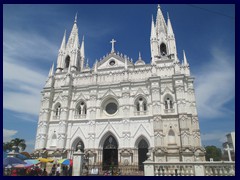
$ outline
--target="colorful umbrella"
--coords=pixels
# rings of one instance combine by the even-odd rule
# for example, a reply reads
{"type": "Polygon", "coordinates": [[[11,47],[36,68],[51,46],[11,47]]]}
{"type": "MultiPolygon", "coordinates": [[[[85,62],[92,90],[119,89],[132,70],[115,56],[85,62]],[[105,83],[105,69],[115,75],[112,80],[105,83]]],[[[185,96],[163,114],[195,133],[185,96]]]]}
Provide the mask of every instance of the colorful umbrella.
{"type": "Polygon", "coordinates": [[[25,164],[27,163],[17,158],[13,157],[8,157],[3,160],[3,165],[4,167],[9,165],[18,164],[25,164]]]}
{"type": "Polygon", "coordinates": [[[41,158],[36,159],[39,160],[41,162],[45,163],[50,162],[54,162],[54,160],[53,159],[41,158]]]}
{"type": "Polygon", "coordinates": [[[29,158],[24,155],[19,153],[19,154],[16,155],[16,157],[22,160],[28,159],[29,158]]]}
{"type": "Polygon", "coordinates": [[[58,163],[65,165],[72,165],[73,163],[72,159],[60,159],[62,160],[58,160],[58,163]]]}
{"type": "Polygon", "coordinates": [[[13,165],[14,168],[27,168],[35,165],[33,164],[28,163],[24,164],[21,164],[13,165]]]}
{"type": "Polygon", "coordinates": [[[29,160],[24,160],[24,162],[35,165],[36,164],[40,163],[40,161],[36,159],[27,159],[29,160]]]}

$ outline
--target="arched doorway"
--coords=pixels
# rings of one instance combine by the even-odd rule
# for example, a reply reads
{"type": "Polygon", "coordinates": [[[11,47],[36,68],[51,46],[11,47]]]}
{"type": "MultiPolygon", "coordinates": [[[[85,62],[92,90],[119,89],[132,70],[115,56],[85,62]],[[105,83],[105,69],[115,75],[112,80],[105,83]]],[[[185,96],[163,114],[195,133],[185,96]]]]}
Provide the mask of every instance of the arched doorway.
{"type": "Polygon", "coordinates": [[[146,159],[147,161],[148,156],[147,158],[148,149],[148,145],[147,143],[143,138],[138,144],[138,160],[139,170],[143,171],[144,169],[143,163],[146,159]]]}
{"type": "Polygon", "coordinates": [[[103,167],[103,170],[106,170],[110,168],[110,166],[117,166],[118,164],[118,145],[116,139],[111,135],[109,135],[107,139],[105,141],[103,147],[103,159],[102,163],[103,167]]]}

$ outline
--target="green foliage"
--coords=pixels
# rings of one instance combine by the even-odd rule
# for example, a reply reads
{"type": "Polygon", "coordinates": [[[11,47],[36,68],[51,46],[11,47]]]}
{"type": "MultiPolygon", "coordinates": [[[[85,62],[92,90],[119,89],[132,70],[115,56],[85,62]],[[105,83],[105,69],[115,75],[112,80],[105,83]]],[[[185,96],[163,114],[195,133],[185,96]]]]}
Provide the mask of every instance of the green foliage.
{"type": "Polygon", "coordinates": [[[10,152],[12,149],[12,144],[9,142],[4,142],[3,145],[3,151],[6,152],[10,152]]]}
{"type": "Polygon", "coordinates": [[[13,146],[16,146],[19,150],[20,148],[22,152],[23,151],[26,149],[26,144],[24,139],[14,138],[16,139],[13,139],[9,142],[4,142],[3,145],[3,151],[7,152],[11,151],[13,146]]]}
{"type": "Polygon", "coordinates": [[[206,153],[206,160],[209,161],[211,157],[212,158],[213,158],[214,161],[220,161],[222,158],[222,153],[221,149],[216,147],[217,146],[207,146],[205,147],[206,153]]]}

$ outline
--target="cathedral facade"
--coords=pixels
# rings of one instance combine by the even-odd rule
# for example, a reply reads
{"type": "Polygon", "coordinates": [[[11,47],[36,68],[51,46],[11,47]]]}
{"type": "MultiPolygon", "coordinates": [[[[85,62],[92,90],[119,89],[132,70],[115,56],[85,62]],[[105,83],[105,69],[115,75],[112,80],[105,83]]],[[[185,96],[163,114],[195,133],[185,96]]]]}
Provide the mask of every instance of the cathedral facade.
{"type": "Polygon", "coordinates": [[[96,61],[92,68],[85,64],[84,39],[79,43],[77,20],[76,16],[68,41],[65,33],[59,50],[56,69],[52,66],[49,72],[48,78],[42,92],[42,96],[35,147],[35,152],[44,152],[49,157],[56,158],[60,157],[71,158],[78,145],[81,144],[82,150],[88,158],[89,164],[100,165],[142,165],[149,155],[154,162],[178,162],[182,161],[189,162],[199,160],[205,160],[204,151],[201,145],[199,125],[194,88],[194,79],[190,74],[190,68],[184,51],[182,63],[178,58],[175,38],[169,16],[166,21],[158,4],[156,22],[152,19],[150,40],[151,58],[150,64],[146,64],[139,53],[139,58],[134,62],[125,55],[115,51],[114,46],[116,40],[112,39],[112,49],[106,56],[96,61]]]}

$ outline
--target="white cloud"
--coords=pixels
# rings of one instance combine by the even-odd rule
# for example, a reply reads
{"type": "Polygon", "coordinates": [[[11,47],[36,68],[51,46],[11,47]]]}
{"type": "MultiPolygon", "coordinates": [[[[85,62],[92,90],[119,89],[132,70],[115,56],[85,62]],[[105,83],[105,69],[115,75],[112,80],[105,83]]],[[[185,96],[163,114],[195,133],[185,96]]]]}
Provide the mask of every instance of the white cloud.
{"type": "Polygon", "coordinates": [[[59,47],[53,43],[49,41],[46,37],[39,35],[35,32],[35,33],[27,31],[16,31],[12,30],[4,29],[3,34],[3,48],[5,56],[10,57],[18,61],[20,60],[28,62],[33,60],[37,59],[45,60],[48,61],[53,59],[48,57],[56,57],[57,55],[56,53],[59,47]]]}
{"type": "Polygon", "coordinates": [[[235,112],[228,108],[224,107],[224,105],[235,98],[235,70],[233,61],[235,60],[235,57],[227,54],[221,49],[216,48],[212,50],[212,54],[213,58],[202,67],[198,71],[195,76],[197,77],[196,84],[196,93],[197,105],[199,116],[206,118],[216,118],[221,116],[224,117],[226,113],[233,114],[235,112]]]}
{"type": "Polygon", "coordinates": [[[12,138],[13,140],[13,136],[19,131],[13,130],[3,129],[3,142],[7,142],[11,140],[12,138]]]}
{"type": "Polygon", "coordinates": [[[217,141],[221,143],[225,142],[227,141],[226,136],[227,132],[219,131],[211,131],[213,132],[202,134],[201,133],[201,137],[202,141],[206,142],[207,141],[217,141]]]}
{"type": "Polygon", "coordinates": [[[41,95],[40,92],[43,87],[46,77],[39,72],[34,71],[27,68],[23,66],[16,64],[14,64],[3,61],[3,65],[4,69],[3,74],[3,79],[5,84],[10,84],[11,88],[15,90],[13,91],[4,91],[3,102],[3,108],[11,110],[22,113],[26,113],[36,115],[39,113],[41,95]]]}

